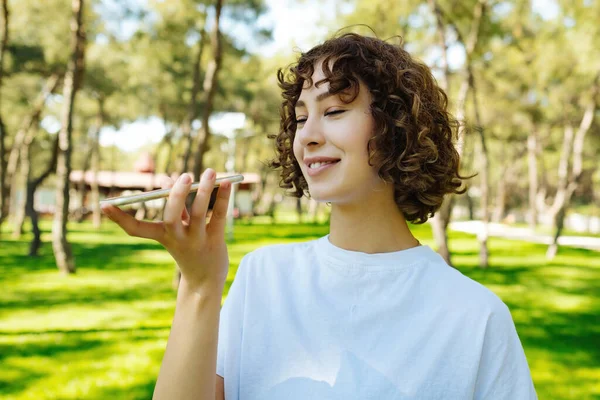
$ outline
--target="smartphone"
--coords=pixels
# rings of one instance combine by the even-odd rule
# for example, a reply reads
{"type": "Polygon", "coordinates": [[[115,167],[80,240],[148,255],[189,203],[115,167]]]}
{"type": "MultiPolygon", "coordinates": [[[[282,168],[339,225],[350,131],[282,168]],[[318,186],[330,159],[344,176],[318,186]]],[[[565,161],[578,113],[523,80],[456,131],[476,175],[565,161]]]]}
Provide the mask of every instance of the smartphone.
{"type": "MultiPolygon", "coordinates": [[[[133,195],[108,198],[100,201],[100,205],[108,204],[117,206],[121,206],[130,204],[143,202],[168,197],[171,190],[171,188],[167,189],[162,189],[145,192],[133,195]]],[[[242,182],[244,178],[242,174],[233,175],[216,179],[214,187],[219,187],[222,182],[228,181],[233,184],[242,182]]],[[[200,182],[194,182],[190,188],[190,193],[195,191],[198,189],[200,182]]]]}

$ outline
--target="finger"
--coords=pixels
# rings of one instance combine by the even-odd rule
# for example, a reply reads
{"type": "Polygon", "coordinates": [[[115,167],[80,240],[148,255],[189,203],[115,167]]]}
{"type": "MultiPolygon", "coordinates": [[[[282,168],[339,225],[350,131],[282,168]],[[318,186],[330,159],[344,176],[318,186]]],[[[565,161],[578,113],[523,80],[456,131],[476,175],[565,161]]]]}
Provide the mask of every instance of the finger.
{"type": "Polygon", "coordinates": [[[172,188],[175,182],[174,180],[167,176],[163,176],[161,179],[161,188],[164,189],[172,188]]]}
{"type": "Polygon", "coordinates": [[[160,243],[164,233],[162,223],[158,222],[140,221],[131,216],[117,207],[110,205],[103,205],[102,210],[109,218],[123,229],[128,235],[138,237],[156,240],[160,243]]]}
{"type": "Polygon", "coordinates": [[[165,230],[175,233],[177,235],[183,234],[184,229],[181,217],[185,207],[185,202],[188,195],[191,184],[191,177],[187,174],[182,174],[175,183],[170,193],[165,209],[163,218],[165,230]]]}
{"type": "Polygon", "coordinates": [[[191,208],[190,219],[190,232],[195,233],[199,232],[204,228],[206,224],[205,220],[207,211],[214,185],[216,175],[213,169],[208,168],[202,175],[195,200],[194,201],[191,208]]]}
{"type": "Polygon", "coordinates": [[[181,219],[184,226],[189,226],[190,222],[190,216],[188,212],[186,207],[184,207],[184,208],[181,215],[181,219]]]}
{"type": "MultiPolygon", "coordinates": [[[[175,183],[175,181],[167,176],[166,176],[161,179],[160,186],[161,189],[171,189],[175,183]]],[[[182,212],[181,215],[181,219],[183,223],[189,225],[190,221],[190,215],[187,210],[188,209],[184,207],[182,212]]]]}
{"type": "MultiPolygon", "coordinates": [[[[168,177],[163,177],[161,181],[161,188],[164,189],[169,189],[173,187],[175,183],[176,182],[172,179],[168,177]]],[[[181,220],[183,221],[184,225],[189,225],[190,219],[190,217],[186,207],[185,206],[181,215],[181,220]]]]}
{"type": "Polygon", "coordinates": [[[224,233],[228,208],[231,192],[231,182],[223,182],[218,190],[216,201],[213,207],[211,219],[208,228],[210,231],[220,236],[224,233]]]}

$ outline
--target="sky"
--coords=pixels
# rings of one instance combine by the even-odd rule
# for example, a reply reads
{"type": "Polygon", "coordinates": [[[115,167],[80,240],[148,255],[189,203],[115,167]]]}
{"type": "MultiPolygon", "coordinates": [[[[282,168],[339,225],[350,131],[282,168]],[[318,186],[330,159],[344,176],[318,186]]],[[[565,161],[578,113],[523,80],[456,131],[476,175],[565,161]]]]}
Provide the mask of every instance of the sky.
{"type": "MultiPolygon", "coordinates": [[[[305,50],[316,44],[326,36],[328,32],[321,24],[323,20],[327,21],[334,17],[336,0],[304,0],[303,4],[299,4],[298,0],[265,0],[269,9],[257,22],[258,26],[269,27],[273,30],[273,42],[256,46],[248,42],[249,49],[269,57],[281,51],[289,52],[291,44],[305,50]]],[[[153,117],[122,126],[119,130],[107,127],[102,130],[100,136],[100,144],[104,146],[115,145],[124,151],[133,152],[150,143],[158,143],[164,135],[165,128],[159,118],[153,117]]],[[[543,18],[550,19],[555,17],[559,12],[556,0],[533,0],[533,7],[543,18]]],[[[115,21],[115,26],[122,30],[125,36],[135,31],[135,25],[120,21],[115,21]]],[[[460,49],[451,49],[449,56],[451,64],[460,64],[464,58],[460,49]]],[[[116,0],[103,0],[108,4],[118,4],[116,0]]],[[[144,4],[146,0],[128,0],[135,3],[144,4]]],[[[220,121],[226,131],[226,122],[220,121]]],[[[241,31],[237,36],[244,37],[241,31]]]]}

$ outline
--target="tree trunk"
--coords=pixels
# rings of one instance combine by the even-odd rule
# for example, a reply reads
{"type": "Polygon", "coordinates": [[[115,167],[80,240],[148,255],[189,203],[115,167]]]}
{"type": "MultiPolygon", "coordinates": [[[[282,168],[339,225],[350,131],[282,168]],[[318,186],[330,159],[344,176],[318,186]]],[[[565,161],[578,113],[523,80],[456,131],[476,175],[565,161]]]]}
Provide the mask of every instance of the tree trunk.
{"type": "Polygon", "coordinates": [[[532,233],[536,231],[538,219],[538,209],[536,199],[538,191],[538,180],[537,157],[537,136],[536,127],[534,126],[529,133],[527,140],[528,162],[529,192],[529,226],[532,233]]]}
{"type": "Polygon", "coordinates": [[[599,72],[594,81],[591,99],[592,99],[586,108],[577,132],[573,138],[573,129],[571,125],[567,123],[563,144],[563,151],[559,165],[559,181],[557,191],[552,209],[553,223],[553,229],[554,233],[552,242],[547,251],[547,258],[551,259],[556,255],[558,248],[558,238],[560,237],[564,224],[564,219],[567,213],[572,195],[579,185],[583,169],[583,161],[582,157],[585,139],[585,137],[591,126],[596,112],[596,98],[600,89],[600,74],[599,72]],[[573,160],[571,172],[568,171],[569,160],[571,152],[571,147],[573,160]]]}
{"type": "Polygon", "coordinates": [[[170,175],[171,173],[171,167],[172,161],[174,157],[174,149],[175,147],[173,143],[172,137],[172,133],[167,133],[166,138],[168,150],[167,155],[167,159],[165,164],[165,168],[164,170],[165,174],[170,175]]]}
{"type": "Polygon", "coordinates": [[[443,18],[443,14],[437,0],[428,0],[429,5],[436,18],[436,32],[438,36],[438,45],[440,46],[442,53],[440,60],[442,73],[440,77],[440,86],[447,94],[449,90],[449,81],[450,73],[447,52],[448,47],[446,39],[445,28],[443,18]]]}
{"type": "Polygon", "coordinates": [[[471,195],[467,192],[464,195],[465,198],[467,203],[468,215],[469,220],[475,220],[474,203],[474,202],[471,195]]]}
{"type": "Polygon", "coordinates": [[[69,274],[74,273],[76,268],[70,245],[67,239],[67,225],[69,209],[69,196],[71,165],[72,139],[72,127],[73,111],[81,74],[83,73],[83,62],[85,43],[85,38],[83,28],[83,14],[84,0],[72,0],[72,9],[73,13],[71,25],[71,50],[72,54],[65,77],[63,97],[63,106],[61,118],[61,129],[58,134],[59,144],[59,150],[56,175],[57,179],[56,196],[56,205],[52,229],[53,247],[57,267],[62,273],[69,274]]]}
{"type": "Polygon", "coordinates": [[[28,182],[26,189],[26,213],[29,217],[31,222],[33,235],[29,250],[28,255],[32,257],[37,257],[39,249],[42,243],[41,240],[41,231],[39,227],[39,221],[38,214],[34,207],[34,200],[36,187],[34,186],[32,182],[28,182]]]}
{"type": "Polygon", "coordinates": [[[60,74],[53,74],[46,82],[42,90],[34,102],[31,112],[24,120],[20,128],[17,132],[14,138],[13,143],[8,159],[6,171],[6,183],[12,183],[9,189],[8,196],[10,200],[9,204],[15,204],[16,187],[14,177],[17,171],[21,148],[25,142],[31,143],[32,139],[30,132],[39,122],[40,115],[48,98],[56,89],[60,80],[60,74]]]}
{"type": "MultiPolygon", "coordinates": [[[[452,265],[447,241],[447,233],[446,229],[448,224],[450,196],[445,196],[440,209],[430,220],[434,237],[437,247],[437,251],[445,260],[450,265],[452,265]]],[[[443,14],[436,0],[427,0],[436,18],[436,29],[438,37],[438,44],[442,50],[442,74],[441,87],[448,94],[449,86],[450,72],[448,66],[447,45],[445,31],[445,25],[443,19],[443,14]]]]}
{"type": "MultiPolygon", "coordinates": [[[[5,160],[6,156],[5,140],[7,135],[4,123],[0,112],[0,231],[3,221],[7,218],[9,209],[9,203],[7,183],[7,173],[5,160]]],[[[4,73],[5,55],[8,43],[9,35],[9,19],[8,0],[1,0],[3,21],[0,43],[0,111],[2,110],[2,90],[4,73]]]]}
{"type": "MultiPolygon", "coordinates": [[[[197,99],[200,88],[201,62],[203,51],[205,46],[206,36],[205,30],[203,29],[200,34],[200,38],[198,42],[198,47],[193,68],[193,82],[190,100],[188,107],[187,115],[182,125],[182,130],[185,143],[185,147],[181,170],[182,174],[189,171],[190,161],[193,146],[192,129],[192,123],[198,117],[197,104],[197,99]]],[[[195,176],[194,179],[195,180],[200,176],[195,176]]]]}
{"type": "Polygon", "coordinates": [[[507,177],[503,173],[499,178],[497,184],[495,206],[494,211],[492,215],[492,222],[499,223],[503,220],[505,212],[506,206],[506,183],[507,177]]]}
{"type": "Polygon", "coordinates": [[[478,239],[480,244],[480,268],[489,268],[489,251],[488,247],[489,227],[489,160],[486,139],[482,121],[479,110],[479,106],[477,98],[477,89],[473,72],[470,65],[468,65],[469,79],[472,95],[473,103],[473,107],[477,129],[480,139],[480,151],[478,152],[480,168],[480,185],[481,199],[480,206],[482,210],[482,228],[478,235],[478,239]]]}
{"type": "MultiPolygon", "coordinates": [[[[486,7],[486,0],[478,0],[474,7],[471,28],[465,41],[460,31],[451,20],[448,13],[445,13],[439,6],[436,0],[430,0],[429,3],[434,6],[434,12],[436,16],[437,25],[437,29],[443,31],[437,35],[445,41],[443,34],[444,26],[443,22],[452,26],[457,36],[459,42],[464,43],[466,55],[465,64],[462,71],[462,80],[459,86],[459,92],[456,104],[456,117],[460,123],[457,140],[457,150],[461,158],[463,156],[464,138],[464,127],[465,105],[469,89],[469,70],[471,61],[471,57],[478,43],[481,23],[486,7]]],[[[448,246],[448,236],[446,231],[449,223],[454,202],[452,200],[453,195],[447,195],[442,204],[440,209],[431,220],[431,223],[438,253],[444,258],[448,265],[452,266],[450,254],[448,246]]],[[[448,76],[446,76],[446,84],[449,88],[448,76]]],[[[447,44],[444,42],[442,45],[443,49],[447,44]]],[[[446,59],[445,63],[448,64],[446,59]]]]}
{"type": "Polygon", "coordinates": [[[444,199],[442,205],[436,214],[431,220],[432,231],[437,247],[437,251],[444,259],[448,265],[452,266],[451,258],[448,246],[447,226],[448,226],[450,220],[451,204],[453,201],[452,196],[447,195],[444,199]]]}
{"type": "Polygon", "coordinates": [[[280,194],[276,193],[271,196],[269,207],[267,213],[271,218],[271,222],[273,226],[277,223],[276,218],[276,211],[277,207],[281,201],[282,199],[280,194]]]}
{"type": "Polygon", "coordinates": [[[35,192],[37,189],[50,174],[56,170],[58,154],[59,138],[57,137],[53,144],[52,155],[51,159],[44,172],[37,178],[27,182],[26,191],[26,215],[30,217],[34,236],[30,245],[29,256],[36,256],[41,245],[41,232],[38,225],[38,215],[34,206],[35,192]]]}
{"type": "Polygon", "coordinates": [[[564,225],[564,220],[566,213],[566,205],[561,207],[555,215],[553,215],[553,225],[554,233],[552,237],[552,240],[548,248],[546,254],[546,258],[551,261],[556,255],[558,251],[558,239],[562,232],[564,225]]]}
{"type": "Polygon", "coordinates": [[[573,126],[569,123],[567,123],[564,129],[563,141],[561,151],[561,153],[558,165],[558,171],[557,190],[552,207],[550,209],[550,214],[553,219],[565,202],[566,196],[566,189],[568,185],[569,175],[569,165],[573,146],[574,130],[573,126]]]}
{"type": "MultiPolygon", "coordinates": [[[[21,147],[20,156],[21,161],[20,176],[15,176],[13,180],[12,190],[16,192],[17,183],[24,189],[22,193],[26,193],[27,187],[30,177],[30,143],[28,143],[21,147]],[[22,181],[24,185],[20,185],[22,181]]],[[[24,224],[26,216],[26,196],[22,196],[22,198],[15,202],[16,206],[14,212],[13,227],[13,231],[12,235],[13,239],[19,239],[24,230],[24,224]]]]}
{"type": "MultiPolygon", "coordinates": [[[[79,223],[83,223],[85,216],[85,208],[87,192],[87,184],[85,179],[87,171],[91,170],[91,158],[94,151],[94,147],[93,138],[89,137],[89,133],[86,139],[86,149],[87,153],[84,159],[84,163],[82,167],[82,175],[80,180],[77,184],[77,194],[79,198],[79,209],[76,214],[76,221],[79,223]]],[[[96,125],[91,129],[97,130],[96,125]]],[[[91,135],[95,136],[94,131],[91,135]]]]}
{"type": "Polygon", "coordinates": [[[193,173],[195,177],[199,177],[204,167],[203,162],[204,154],[208,151],[209,147],[210,133],[209,120],[213,107],[214,97],[216,93],[218,82],[218,74],[221,68],[222,58],[222,40],[220,32],[220,23],[223,0],[216,0],[215,9],[215,22],[211,40],[212,48],[214,56],[207,68],[204,83],[204,94],[205,98],[202,122],[202,129],[205,135],[200,135],[200,143],[197,151],[195,155],[195,159],[193,173]]]}
{"type": "Polygon", "coordinates": [[[104,124],[105,117],[104,106],[104,97],[98,97],[98,112],[96,118],[96,128],[92,141],[93,150],[91,154],[90,166],[93,176],[91,184],[91,193],[90,201],[92,209],[92,219],[94,228],[99,229],[101,225],[101,212],[99,204],[100,199],[99,193],[98,176],[98,172],[100,168],[100,147],[99,140],[100,132],[104,124]]]}
{"type": "MultiPolygon", "coordinates": [[[[544,156],[543,147],[544,147],[542,141],[540,137],[537,137],[537,144],[536,153],[538,156],[538,171],[539,169],[538,191],[535,198],[536,205],[538,213],[538,220],[540,214],[547,213],[548,209],[546,202],[547,192],[548,194],[548,189],[547,170],[544,156]]],[[[550,132],[551,128],[549,126],[548,131],[550,132]]]]}

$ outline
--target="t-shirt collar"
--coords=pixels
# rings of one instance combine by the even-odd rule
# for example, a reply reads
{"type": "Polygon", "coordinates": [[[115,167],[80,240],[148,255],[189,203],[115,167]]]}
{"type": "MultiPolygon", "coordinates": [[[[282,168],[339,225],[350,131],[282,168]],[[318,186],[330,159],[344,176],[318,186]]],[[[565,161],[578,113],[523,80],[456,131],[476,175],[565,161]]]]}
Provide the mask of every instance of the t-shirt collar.
{"type": "Polygon", "coordinates": [[[362,252],[343,249],[332,244],[329,240],[329,234],[316,241],[317,252],[322,259],[337,265],[344,265],[349,267],[356,266],[364,267],[369,266],[380,268],[402,268],[429,260],[433,257],[439,257],[428,245],[422,245],[407,249],[398,251],[382,253],[375,253],[371,254],[362,252]]]}

